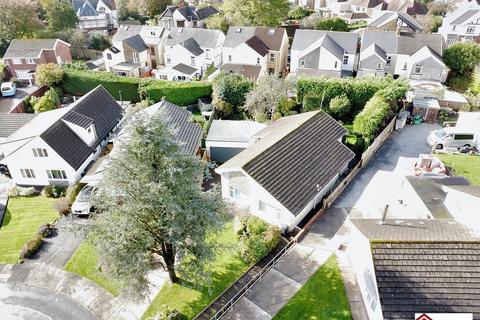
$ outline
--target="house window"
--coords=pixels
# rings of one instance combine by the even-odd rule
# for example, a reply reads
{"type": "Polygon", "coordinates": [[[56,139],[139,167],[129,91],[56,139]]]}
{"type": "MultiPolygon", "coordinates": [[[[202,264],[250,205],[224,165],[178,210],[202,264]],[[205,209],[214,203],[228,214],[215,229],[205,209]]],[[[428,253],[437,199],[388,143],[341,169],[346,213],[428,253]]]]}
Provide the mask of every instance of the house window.
{"type": "Polygon", "coordinates": [[[382,68],[382,63],[378,63],[377,66],[377,70],[381,70],[382,68]]]}
{"type": "Polygon", "coordinates": [[[388,56],[386,61],[386,65],[390,65],[391,63],[392,57],[390,56],[388,56]]]}
{"type": "Polygon", "coordinates": [[[193,57],[190,57],[191,61],[190,64],[191,66],[195,66],[195,57],[191,56],[193,57]]]}
{"type": "Polygon", "coordinates": [[[28,72],[30,71],[24,70],[19,70],[15,71],[16,74],[18,79],[32,79],[32,75],[28,72]]]}
{"type": "Polygon", "coordinates": [[[48,154],[46,149],[39,148],[36,148],[32,149],[32,150],[35,157],[48,157],[48,154]]]}
{"type": "Polygon", "coordinates": [[[336,60],[334,63],[334,68],[336,69],[338,65],[338,63],[336,60]]]}
{"type": "Polygon", "coordinates": [[[260,58],[257,57],[257,64],[260,64],[260,58]]]}
{"type": "Polygon", "coordinates": [[[472,26],[468,26],[470,27],[467,27],[466,33],[469,34],[470,34],[474,33],[475,29],[476,28],[472,26]]]}
{"type": "Polygon", "coordinates": [[[26,62],[28,64],[35,64],[35,63],[34,59],[27,59],[26,62]]]}
{"type": "Polygon", "coordinates": [[[177,80],[181,81],[185,81],[186,79],[186,77],[184,76],[179,76],[178,75],[177,80]]]}
{"type": "Polygon", "coordinates": [[[150,53],[151,55],[155,55],[155,47],[151,46],[153,47],[150,47],[150,53]]]}
{"type": "Polygon", "coordinates": [[[210,49],[206,49],[205,52],[205,58],[207,59],[211,59],[211,53],[210,49]]]}
{"type": "Polygon", "coordinates": [[[99,7],[99,9],[97,10],[101,11],[105,11],[105,7],[99,7]]]}
{"type": "Polygon", "coordinates": [[[304,67],[305,65],[305,59],[302,59],[301,62],[301,66],[304,67]]]}
{"type": "Polygon", "coordinates": [[[155,31],[152,31],[150,32],[152,36],[155,36],[156,35],[155,31]]]}
{"type": "Polygon", "coordinates": [[[235,199],[237,199],[237,201],[240,197],[240,193],[238,189],[234,187],[230,187],[229,190],[230,198],[235,199]]]}
{"type": "Polygon", "coordinates": [[[136,52],[134,52],[133,55],[133,61],[134,63],[138,63],[139,61],[139,54],[136,52]]]}
{"type": "Polygon", "coordinates": [[[108,60],[112,60],[112,55],[111,54],[107,54],[107,58],[108,60]]]}
{"type": "Polygon", "coordinates": [[[407,70],[407,63],[405,62],[403,66],[403,70],[407,70]]]}
{"type": "Polygon", "coordinates": [[[346,65],[348,64],[349,58],[348,56],[344,56],[343,59],[343,64],[346,65]]]}
{"type": "Polygon", "coordinates": [[[455,31],[456,27],[457,26],[453,26],[452,29],[452,31],[455,31]]]}
{"type": "Polygon", "coordinates": [[[161,75],[160,78],[162,80],[168,80],[168,76],[166,75],[161,75]]]}
{"type": "Polygon", "coordinates": [[[23,178],[35,178],[35,175],[33,170],[31,169],[20,169],[21,173],[23,178]]]}
{"type": "Polygon", "coordinates": [[[360,11],[360,7],[356,7],[356,10],[357,12],[360,11]]]}
{"type": "Polygon", "coordinates": [[[22,64],[22,60],[17,58],[13,58],[15,59],[12,59],[12,64],[16,65],[18,64],[22,64]]]}
{"type": "Polygon", "coordinates": [[[414,70],[414,74],[421,74],[422,72],[423,66],[421,65],[415,65],[414,70]]]}
{"type": "Polygon", "coordinates": [[[166,58],[166,62],[167,64],[171,64],[171,59],[168,55],[166,58]]]}
{"type": "Polygon", "coordinates": [[[228,61],[231,62],[232,60],[232,56],[230,55],[228,55],[228,61]]]}
{"type": "Polygon", "coordinates": [[[270,53],[269,60],[270,58],[270,62],[274,62],[275,60],[275,54],[274,53],[270,53]]]}
{"type": "Polygon", "coordinates": [[[68,179],[67,178],[66,174],[64,170],[47,170],[47,175],[49,179],[64,180],[68,179]]]}
{"type": "Polygon", "coordinates": [[[260,200],[259,199],[258,205],[259,203],[259,210],[264,212],[264,210],[265,212],[267,208],[267,204],[264,202],[260,200]]]}

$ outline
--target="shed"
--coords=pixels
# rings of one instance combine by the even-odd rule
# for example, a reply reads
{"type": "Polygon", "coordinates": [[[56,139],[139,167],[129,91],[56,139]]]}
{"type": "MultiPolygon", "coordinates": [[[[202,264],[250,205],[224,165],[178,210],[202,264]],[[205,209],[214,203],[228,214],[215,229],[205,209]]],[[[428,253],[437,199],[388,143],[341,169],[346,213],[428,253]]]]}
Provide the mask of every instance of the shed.
{"type": "Polygon", "coordinates": [[[255,134],[267,127],[266,125],[252,121],[224,120],[213,120],[206,139],[206,145],[207,153],[212,161],[219,163],[224,163],[245,149],[254,142],[252,138],[255,134]]]}
{"type": "Polygon", "coordinates": [[[429,122],[431,123],[436,121],[440,107],[438,100],[434,99],[413,99],[413,115],[420,114],[423,116],[425,122],[429,122]]]}

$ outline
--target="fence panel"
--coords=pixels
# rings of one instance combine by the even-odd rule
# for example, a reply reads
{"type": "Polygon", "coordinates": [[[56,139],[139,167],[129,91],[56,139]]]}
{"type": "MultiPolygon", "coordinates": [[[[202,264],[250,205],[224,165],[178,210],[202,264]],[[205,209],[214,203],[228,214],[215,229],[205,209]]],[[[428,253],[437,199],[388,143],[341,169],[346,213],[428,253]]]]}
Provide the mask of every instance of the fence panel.
{"type": "Polygon", "coordinates": [[[362,158],[362,165],[366,165],[371,159],[373,156],[383,144],[385,140],[389,137],[390,133],[394,130],[396,121],[396,117],[390,122],[387,126],[377,137],[374,141],[369,147],[362,155],[361,160],[362,158]]]}

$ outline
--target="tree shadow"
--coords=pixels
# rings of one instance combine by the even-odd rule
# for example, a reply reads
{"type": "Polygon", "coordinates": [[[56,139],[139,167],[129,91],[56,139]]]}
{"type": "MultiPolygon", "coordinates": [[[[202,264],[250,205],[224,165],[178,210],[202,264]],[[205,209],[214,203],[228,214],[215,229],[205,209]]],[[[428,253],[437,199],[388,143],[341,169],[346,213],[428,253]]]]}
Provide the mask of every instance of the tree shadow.
{"type": "Polygon", "coordinates": [[[6,226],[10,223],[11,219],[11,214],[10,209],[9,211],[7,207],[5,214],[3,218],[3,222],[1,226],[1,227],[5,227],[6,226]]]}

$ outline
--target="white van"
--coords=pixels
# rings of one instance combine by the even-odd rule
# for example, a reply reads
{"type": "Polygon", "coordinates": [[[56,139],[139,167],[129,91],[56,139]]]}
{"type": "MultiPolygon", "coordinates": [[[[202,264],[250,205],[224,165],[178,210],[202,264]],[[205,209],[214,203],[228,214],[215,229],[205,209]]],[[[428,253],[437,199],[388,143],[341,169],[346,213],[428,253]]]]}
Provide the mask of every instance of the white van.
{"type": "Polygon", "coordinates": [[[433,131],[428,135],[427,142],[430,146],[437,148],[435,149],[452,148],[475,147],[477,143],[477,135],[471,130],[463,128],[453,127],[447,127],[439,130],[433,131]]]}

